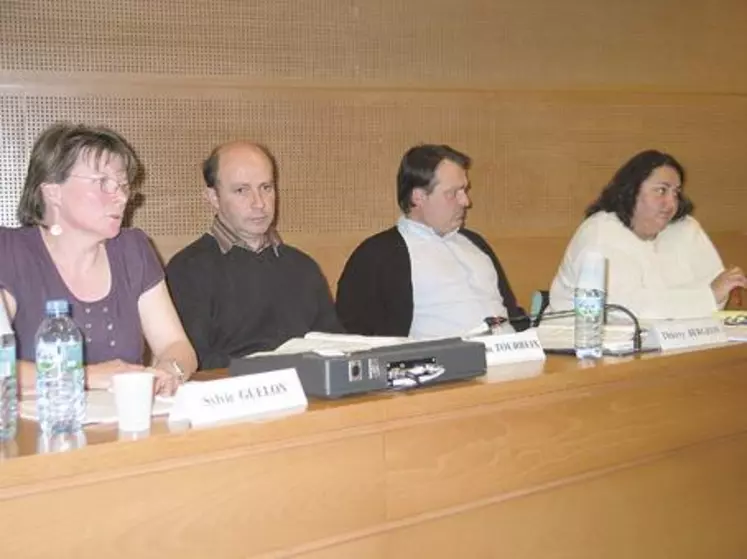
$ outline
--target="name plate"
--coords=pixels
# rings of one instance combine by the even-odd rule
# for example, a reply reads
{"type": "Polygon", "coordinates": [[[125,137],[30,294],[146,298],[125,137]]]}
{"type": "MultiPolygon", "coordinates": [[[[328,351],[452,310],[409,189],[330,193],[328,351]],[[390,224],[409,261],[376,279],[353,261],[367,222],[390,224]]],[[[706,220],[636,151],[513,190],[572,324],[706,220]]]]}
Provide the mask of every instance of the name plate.
{"type": "Polygon", "coordinates": [[[295,369],[282,369],[273,371],[203,382],[191,382],[184,385],[178,390],[169,422],[191,421],[193,428],[212,424],[242,420],[254,420],[283,415],[305,410],[309,404],[295,369]]]}
{"type": "Polygon", "coordinates": [[[728,342],[728,337],[722,322],[712,318],[663,321],[656,321],[651,324],[649,331],[655,335],[662,351],[718,344],[724,344],[728,342]]]}
{"type": "Polygon", "coordinates": [[[480,341],[486,346],[486,361],[488,366],[501,364],[544,360],[546,356],[538,337],[536,329],[532,328],[522,332],[496,335],[487,335],[470,337],[468,341],[480,341]]]}

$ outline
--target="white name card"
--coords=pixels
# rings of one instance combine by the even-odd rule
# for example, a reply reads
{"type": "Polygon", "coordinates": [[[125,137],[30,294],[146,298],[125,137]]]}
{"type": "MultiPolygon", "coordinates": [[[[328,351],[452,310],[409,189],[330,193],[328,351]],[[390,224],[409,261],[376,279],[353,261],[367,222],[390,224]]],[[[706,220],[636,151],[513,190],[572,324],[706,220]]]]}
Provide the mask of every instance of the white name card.
{"type": "Polygon", "coordinates": [[[295,369],[283,369],[261,373],[203,382],[191,382],[182,386],[177,393],[170,421],[176,422],[189,420],[194,428],[212,424],[242,420],[254,420],[289,414],[305,410],[309,404],[295,369]]]}
{"type": "Polygon", "coordinates": [[[532,328],[522,332],[496,335],[487,335],[470,337],[469,340],[482,342],[486,348],[486,361],[488,366],[510,363],[544,360],[546,356],[538,337],[536,329],[532,328]]]}
{"type": "Polygon", "coordinates": [[[655,335],[662,351],[718,344],[724,344],[728,342],[728,336],[722,323],[714,318],[704,318],[700,319],[675,320],[667,321],[656,321],[651,324],[649,331],[655,335]]]}

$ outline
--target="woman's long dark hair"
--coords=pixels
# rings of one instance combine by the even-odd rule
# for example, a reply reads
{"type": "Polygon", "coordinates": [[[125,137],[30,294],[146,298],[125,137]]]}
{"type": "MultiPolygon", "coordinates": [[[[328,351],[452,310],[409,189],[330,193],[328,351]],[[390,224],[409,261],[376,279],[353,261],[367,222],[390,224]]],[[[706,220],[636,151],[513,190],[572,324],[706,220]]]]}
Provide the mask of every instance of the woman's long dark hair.
{"type": "MultiPolygon", "coordinates": [[[[671,155],[654,150],[646,150],[635,155],[616,172],[612,179],[604,188],[599,196],[586,210],[585,214],[587,218],[601,211],[614,212],[625,226],[629,227],[632,219],[641,185],[657,167],[667,166],[676,169],[683,187],[685,182],[685,171],[681,164],[671,155]]],[[[680,190],[678,207],[672,221],[679,220],[693,212],[694,205],[680,190]]]]}

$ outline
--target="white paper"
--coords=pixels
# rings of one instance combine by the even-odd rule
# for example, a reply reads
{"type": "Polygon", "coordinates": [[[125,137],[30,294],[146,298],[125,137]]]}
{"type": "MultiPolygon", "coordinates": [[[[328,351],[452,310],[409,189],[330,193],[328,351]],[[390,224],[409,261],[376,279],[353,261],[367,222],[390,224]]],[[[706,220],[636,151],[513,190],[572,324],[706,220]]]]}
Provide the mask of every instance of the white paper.
{"type": "Polygon", "coordinates": [[[747,341],[747,326],[725,326],[725,330],[729,341],[732,342],[742,342],[747,341]]]}
{"type": "Polygon", "coordinates": [[[390,337],[381,337],[315,332],[310,332],[303,338],[292,338],[271,352],[262,352],[251,354],[247,358],[270,355],[282,355],[315,352],[325,355],[337,355],[357,351],[369,350],[373,348],[419,341],[410,338],[390,337]]]}
{"type": "Polygon", "coordinates": [[[509,364],[518,362],[543,361],[546,357],[537,334],[537,328],[531,328],[522,332],[498,335],[475,336],[464,339],[470,341],[477,341],[483,343],[486,347],[486,362],[489,367],[504,364],[509,364]]]}
{"type": "Polygon", "coordinates": [[[501,382],[521,379],[530,378],[542,375],[544,370],[544,361],[539,360],[537,361],[530,361],[514,363],[509,366],[488,366],[484,379],[489,382],[501,382]]]}
{"type": "MultiPolygon", "coordinates": [[[[538,336],[542,345],[545,350],[566,350],[574,348],[574,317],[563,318],[543,321],[538,328],[538,336]]],[[[609,352],[621,352],[633,350],[633,339],[634,327],[632,322],[622,319],[611,319],[603,328],[603,349],[609,352]]],[[[653,349],[659,346],[653,336],[649,336],[646,328],[642,324],[642,345],[644,349],[653,349]]]]}
{"type": "Polygon", "coordinates": [[[747,311],[717,311],[713,316],[723,324],[729,341],[738,342],[742,342],[747,341],[747,311]]]}
{"type": "MultiPolygon", "coordinates": [[[[106,424],[118,422],[114,393],[112,392],[100,390],[86,391],[86,417],[83,424],[92,424],[101,423],[106,424]]],[[[37,421],[38,419],[35,396],[29,398],[24,395],[24,399],[21,401],[20,410],[21,417],[28,420],[37,421]]],[[[156,396],[154,400],[152,415],[157,416],[167,414],[173,405],[173,399],[156,396]]]]}
{"type": "Polygon", "coordinates": [[[177,404],[169,419],[169,423],[177,423],[186,419],[195,427],[247,420],[258,420],[287,415],[305,410],[309,403],[295,369],[289,368],[198,383],[194,383],[188,390],[181,389],[177,394],[177,404]]]}
{"type": "Polygon", "coordinates": [[[723,324],[718,318],[712,317],[704,317],[706,318],[692,319],[662,320],[652,322],[652,329],[660,343],[662,351],[728,343],[729,339],[723,324]]]}

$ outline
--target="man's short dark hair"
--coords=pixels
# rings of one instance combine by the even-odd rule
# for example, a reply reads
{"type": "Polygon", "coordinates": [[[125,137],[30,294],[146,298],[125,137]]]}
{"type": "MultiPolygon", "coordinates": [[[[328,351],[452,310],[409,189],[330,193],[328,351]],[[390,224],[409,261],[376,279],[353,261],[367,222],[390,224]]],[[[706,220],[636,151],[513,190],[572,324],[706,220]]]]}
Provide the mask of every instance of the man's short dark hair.
{"type": "MultiPolygon", "coordinates": [[[[635,155],[616,172],[612,179],[604,188],[599,196],[586,210],[585,214],[587,218],[598,212],[603,211],[615,213],[622,223],[629,228],[631,223],[641,185],[657,168],[664,166],[672,167],[679,175],[682,188],[685,183],[685,171],[681,164],[671,155],[655,150],[646,150],[635,155]]],[[[680,189],[677,212],[671,221],[677,221],[692,213],[694,209],[694,205],[680,189]]]]}
{"type": "Polygon", "coordinates": [[[470,157],[446,145],[422,144],[409,149],[402,158],[397,175],[397,197],[399,206],[406,215],[412,208],[412,191],[416,188],[423,188],[429,194],[436,185],[435,178],[436,169],[443,160],[450,160],[465,170],[469,170],[471,163],[470,157]]]}
{"type": "Polygon", "coordinates": [[[213,149],[203,163],[202,170],[204,180],[207,187],[211,188],[215,188],[218,178],[217,178],[219,167],[219,161],[222,144],[213,149]]]}

